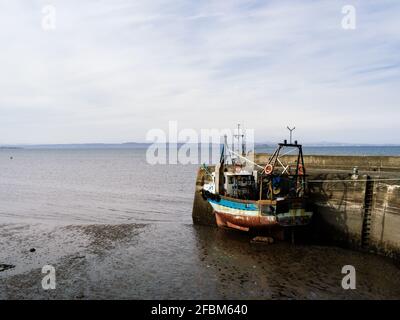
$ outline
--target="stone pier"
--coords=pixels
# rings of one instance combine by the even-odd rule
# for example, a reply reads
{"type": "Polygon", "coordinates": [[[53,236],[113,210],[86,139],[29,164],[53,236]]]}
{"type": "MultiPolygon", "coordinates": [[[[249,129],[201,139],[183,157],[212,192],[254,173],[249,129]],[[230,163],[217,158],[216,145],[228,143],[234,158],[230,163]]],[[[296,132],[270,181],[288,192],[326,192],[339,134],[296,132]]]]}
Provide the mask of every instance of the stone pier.
{"type": "MultiPolygon", "coordinates": [[[[310,198],[314,206],[315,213],[312,224],[307,231],[312,240],[317,242],[338,245],[385,255],[400,261],[400,157],[376,156],[314,156],[304,156],[305,165],[307,170],[310,198]],[[356,166],[358,170],[358,175],[354,175],[353,170],[356,166]]],[[[200,191],[202,185],[208,176],[200,169],[197,176],[192,218],[195,223],[215,226],[215,219],[210,206],[201,196],[200,191]]],[[[266,163],[269,155],[263,154],[255,154],[255,161],[260,164],[266,163]]],[[[285,161],[291,163],[295,161],[294,157],[287,156],[285,161]]]]}

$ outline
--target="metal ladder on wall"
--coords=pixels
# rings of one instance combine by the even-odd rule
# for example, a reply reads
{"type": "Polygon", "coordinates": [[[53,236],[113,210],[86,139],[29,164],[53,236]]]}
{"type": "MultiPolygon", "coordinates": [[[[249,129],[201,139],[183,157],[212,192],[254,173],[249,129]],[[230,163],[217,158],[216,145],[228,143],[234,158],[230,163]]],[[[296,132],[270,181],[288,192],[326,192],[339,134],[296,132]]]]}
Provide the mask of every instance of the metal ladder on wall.
{"type": "Polygon", "coordinates": [[[373,201],[374,191],[374,183],[368,175],[367,179],[365,192],[364,207],[364,211],[362,229],[361,240],[361,244],[362,248],[367,248],[369,245],[371,226],[371,218],[373,201]]]}

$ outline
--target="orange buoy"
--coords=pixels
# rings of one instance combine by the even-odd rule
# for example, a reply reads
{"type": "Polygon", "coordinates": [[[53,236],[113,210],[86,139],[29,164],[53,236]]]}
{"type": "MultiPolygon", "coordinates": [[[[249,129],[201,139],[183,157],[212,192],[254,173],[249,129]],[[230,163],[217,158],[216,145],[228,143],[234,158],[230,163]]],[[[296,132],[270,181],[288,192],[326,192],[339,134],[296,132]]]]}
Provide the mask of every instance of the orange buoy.
{"type": "Polygon", "coordinates": [[[271,164],[267,164],[264,169],[265,174],[270,175],[273,171],[273,166],[271,164]]]}

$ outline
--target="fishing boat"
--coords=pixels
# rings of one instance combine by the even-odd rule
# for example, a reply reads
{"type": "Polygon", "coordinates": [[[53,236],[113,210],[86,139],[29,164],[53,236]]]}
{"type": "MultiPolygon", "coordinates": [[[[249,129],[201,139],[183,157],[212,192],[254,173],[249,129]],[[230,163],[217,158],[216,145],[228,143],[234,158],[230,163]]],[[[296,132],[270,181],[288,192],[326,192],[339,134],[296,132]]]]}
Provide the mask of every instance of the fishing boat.
{"type": "MultiPolygon", "coordinates": [[[[218,226],[248,231],[252,229],[279,227],[296,227],[308,225],[311,220],[313,213],[308,207],[307,194],[307,177],[304,163],[302,146],[296,141],[279,143],[276,149],[269,158],[266,164],[262,166],[247,158],[244,148],[245,144],[238,141],[237,145],[243,147],[240,151],[229,147],[226,135],[222,149],[220,161],[211,172],[209,167],[203,167],[209,177],[208,182],[204,184],[201,191],[204,199],[212,206],[218,226]],[[286,157],[289,154],[297,156],[286,157]],[[292,163],[289,159],[296,159],[292,163]]],[[[238,139],[243,138],[244,134],[238,135],[238,139]]]]}

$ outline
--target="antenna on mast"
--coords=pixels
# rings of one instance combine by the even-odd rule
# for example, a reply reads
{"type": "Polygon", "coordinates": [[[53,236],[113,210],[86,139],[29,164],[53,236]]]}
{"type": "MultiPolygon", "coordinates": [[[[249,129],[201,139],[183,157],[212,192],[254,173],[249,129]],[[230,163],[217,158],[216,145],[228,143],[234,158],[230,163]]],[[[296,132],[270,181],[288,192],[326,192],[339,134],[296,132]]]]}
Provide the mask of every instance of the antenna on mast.
{"type": "Polygon", "coordinates": [[[292,144],[292,133],[296,128],[297,127],[290,128],[288,125],[287,128],[290,132],[290,144],[292,144]]]}
{"type": "Polygon", "coordinates": [[[245,145],[243,129],[241,132],[240,125],[239,123],[237,126],[237,134],[234,134],[234,138],[238,139],[237,140],[237,150],[234,149],[233,151],[237,151],[238,154],[240,154],[244,155],[245,151],[245,145]]]}
{"type": "MultiPolygon", "coordinates": [[[[242,156],[246,156],[246,151],[247,153],[246,146],[246,131],[244,130],[246,129],[242,129],[242,156]]],[[[243,128],[244,128],[244,124],[243,123],[243,128]]]]}

